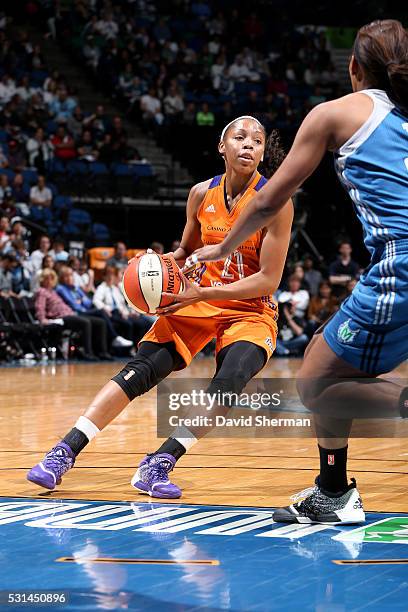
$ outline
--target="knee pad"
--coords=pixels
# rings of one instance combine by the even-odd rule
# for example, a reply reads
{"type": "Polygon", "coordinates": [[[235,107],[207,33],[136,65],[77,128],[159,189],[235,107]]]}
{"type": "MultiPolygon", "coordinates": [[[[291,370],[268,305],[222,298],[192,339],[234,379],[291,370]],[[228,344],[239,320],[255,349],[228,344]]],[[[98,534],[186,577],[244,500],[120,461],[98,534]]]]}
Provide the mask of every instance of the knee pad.
{"type": "Polygon", "coordinates": [[[140,355],[136,355],[120,372],[111,379],[119,385],[131,401],[136,397],[142,395],[157,385],[160,379],[158,377],[152,362],[148,357],[140,355]]]}

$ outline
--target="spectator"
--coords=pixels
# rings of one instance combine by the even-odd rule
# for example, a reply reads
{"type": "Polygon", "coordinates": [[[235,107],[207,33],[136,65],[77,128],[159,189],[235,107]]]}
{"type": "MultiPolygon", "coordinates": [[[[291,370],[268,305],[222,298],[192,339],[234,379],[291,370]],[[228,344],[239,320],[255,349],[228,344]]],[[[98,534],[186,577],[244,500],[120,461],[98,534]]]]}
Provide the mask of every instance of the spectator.
{"type": "Polygon", "coordinates": [[[127,132],[123,126],[121,117],[115,116],[113,119],[112,125],[109,131],[111,138],[111,147],[114,161],[122,161],[126,159],[127,147],[127,132]]]}
{"type": "Polygon", "coordinates": [[[313,259],[308,255],[303,258],[304,277],[309,287],[309,291],[312,296],[316,296],[319,290],[320,283],[322,282],[322,275],[320,271],[315,269],[313,259]]]}
{"type": "Polygon", "coordinates": [[[74,283],[76,287],[80,287],[86,294],[94,294],[95,290],[94,279],[94,271],[88,267],[85,260],[81,260],[75,256],[71,256],[68,261],[68,266],[73,269],[74,279],[74,283]]]}
{"type": "Polygon", "coordinates": [[[78,316],[61,298],[55,290],[57,283],[57,275],[53,269],[46,268],[40,271],[39,280],[40,287],[36,293],[35,298],[35,303],[36,317],[41,324],[45,325],[63,323],[64,327],[80,334],[82,339],[84,350],[80,355],[84,360],[92,360],[96,359],[94,352],[104,359],[110,357],[107,353],[106,330],[104,323],[101,319],[96,318],[78,316]]]}
{"type": "Polygon", "coordinates": [[[37,185],[31,187],[30,192],[30,202],[31,206],[35,206],[41,208],[45,208],[50,206],[52,202],[52,193],[50,189],[46,186],[45,178],[43,175],[39,175],[38,178],[37,185]]]}
{"type": "Polygon", "coordinates": [[[13,180],[12,189],[12,194],[13,198],[17,204],[21,203],[26,204],[29,199],[29,191],[24,182],[24,178],[22,173],[16,173],[13,180]]]}
{"type": "Polygon", "coordinates": [[[184,103],[179,91],[174,83],[170,87],[164,100],[164,113],[167,119],[171,121],[178,121],[180,117],[184,110],[184,103]]]}
{"type": "Polygon", "coordinates": [[[309,331],[308,335],[311,336],[317,328],[321,326],[332,314],[338,310],[337,301],[332,294],[332,288],[329,282],[323,281],[319,285],[318,295],[312,297],[309,304],[308,311],[309,331]]]}
{"type": "Polygon", "coordinates": [[[10,240],[10,222],[7,216],[3,215],[1,216],[0,217],[0,251],[3,251],[10,240]]]}
{"type": "Polygon", "coordinates": [[[83,54],[86,60],[87,65],[94,70],[98,69],[97,68],[101,53],[99,48],[96,44],[94,37],[90,35],[86,38],[86,42],[83,48],[83,54]]]}
{"type": "Polygon", "coordinates": [[[65,249],[65,245],[63,240],[57,237],[53,242],[51,251],[50,249],[49,254],[52,257],[54,261],[59,262],[64,262],[68,261],[69,253],[65,249]]]}
{"type": "Polygon", "coordinates": [[[17,265],[17,260],[14,254],[10,253],[2,255],[0,262],[0,296],[5,297],[11,296],[15,295],[12,288],[13,280],[13,270],[17,265]]]}
{"type": "Polygon", "coordinates": [[[51,142],[54,148],[54,154],[59,160],[64,161],[68,161],[76,158],[76,152],[75,145],[74,141],[72,137],[66,130],[64,126],[59,126],[56,131],[56,134],[52,137],[51,142]]]}
{"type": "Polygon", "coordinates": [[[115,245],[115,252],[113,256],[107,260],[106,265],[114,267],[120,269],[125,269],[128,264],[127,249],[125,243],[121,242],[117,242],[115,245]]]}
{"type": "Polygon", "coordinates": [[[179,240],[174,240],[171,245],[170,251],[173,252],[174,252],[179,248],[181,243],[180,242],[179,240]]]}
{"type": "Polygon", "coordinates": [[[82,134],[81,138],[77,143],[77,151],[79,159],[82,159],[91,162],[96,161],[99,155],[96,145],[93,140],[92,133],[90,129],[85,129],[82,134]]]}
{"type": "Polygon", "coordinates": [[[140,107],[142,114],[143,119],[148,122],[155,125],[161,125],[164,118],[162,112],[161,103],[157,95],[156,89],[153,87],[148,88],[148,93],[144,94],[140,99],[140,107]]]}
{"type": "Polygon", "coordinates": [[[152,318],[133,311],[129,310],[119,286],[119,269],[107,265],[104,272],[104,280],[97,288],[93,300],[94,306],[98,309],[104,310],[111,320],[116,330],[124,337],[137,343],[150,327],[152,323],[152,318]]]}
{"type": "Polygon", "coordinates": [[[8,166],[8,160],[6,155],[5,154],[3,146],[0,143],[0,168],[7,168],[8,166]]]}
{"type": "Polygon", "coordinates": [[[196,107],[194,103],[193,102],[189,102],[186,106],[183,115],[183,123],[188,126],[192,126],[195,123],[196,119],[196,107]]]}
{"type": "Polygon", "coordinates": [[[68,130],[72,135],[75,140],[79,139],[83,131],[85,120],[85,118],[81,108],[78,104],[74,110],[73,114],[68,118],[66,126],[68,130]]]}
{"type": "Polygon", "coordinates": [[[15,172],[21,172],[26,166],[26,153],[25,148],[22,142],[18,138],[14,138],[9,140],[8,147],[9,145],[8,160],[8,167],[15,172]]]}
{"type": "Polygon", "coordinates": [[[16,89],[15,93],[16,93],[24,103],[28,102],[33,94],[35,93],[35,89],[30,86],[30,81],[28,75],[25,75],[21,77],[19,85],[16,89]]]}
{"type": "Polygon", "coordinates": [[[11,274],[11,289],[13,294],[20,297],[27,296],[31,296],[31,275],[28,269],[24,264],[26,254],[23,241],[18,241],[14,241],[13,245],[18,251],[8,253],[10,265],[9,270],[11,274]]]}
{"type": "Polygon", "coordinates": [[[53,146],[50,140],[46,138],[43,128],[38,128],[32,137],[28,139],[26,147],[28,155],[28,162],[29,166],[36,167],[39,172],[44,172],[47,164],[53,157],[53,146]]]}
{"type": "Polygon", "coordinates": [[[305,278],[305,272],[302,263],[298,263],[294,266],[293,271],[293,275],[297,277],[299,280],[301,285],[300,288],[306,290],[310,295],[310,290],[309,285],[305,278]]]}
{"type": "Polygon", "coordinates": [[[73,311],[82,316],[93,319],[98,318],[102,320],[105,324],[105,332],[113,348],[131,348],[132,342],[118,335],[115,330],[109,317],[104,310],[94,308],[91,300],[80,287],[75,287],[73,274],[73,270],[67,266],[63,266],[59,272],[59,284],[57,287],[57,293],[73,311]]]}
{"type": "Polygon", "coordinates": [[[15,81],[11,78],[9,74],[4,74],[0,82],[0,106],[4,106],[11,100],[14,95],[16,91],[15,81]]]}
{"type": "Polygon", "coordinates": [[[109,133],[105,133],[103,139],[103,141],[99,148],[99,161],[108,165],[110,165],[114,158],[114,153],[112,143],[112,135],[109,133]]]}
{"type": "Polygon", "coordinates": [[[48,254],[50,250],[51,244],[49,237],[46,235],[42,235],[39,239],[39,243],[38,249],[32,252],[30,258],[31,262],[31,266],[34,273],[41,269],[42,263],[44,256],[48,254]]]}
{"type": "Polygon", "coordinates": [[[9,184],[9,180],[7,175],[1,173],[0,178],[0,203],[3,203],[4,200],[8,198],[12,197],[12,189],[9,184]]]}
{"type": "Polygon", "coordinates": [[[164,253],[164,247],[162,243],[155,241],[151,243],[149,247],[151,249],[156,253],[160,255],[163,255],[164,253]]]}
{"type": "MultiPolygon", "coordinates": [[[[10,239],[11,241],[18,240],[22,240],[25,246],[25,249],[28,250],[29,244],[29,233],[22,223],[20,217],[15,217],[11,223],[11,230],[10,239]]],[[[0,228],[1,226],[1,220],[0,222],[0,228]]],[[[0,241],[1,243],[1,238],[0,241]]]]}
{"type": "Polygon", "coordinates": [[[212,127],[215,125],[215,118],[214,113],[210,111],[208,103],[204,102],[201,107],[201,111],[197,112],[196,117],[196,122],[198,126],[203,127],[201,126],[212,127]]]}
{"type": "Polygon", "coordinates": [[[349,280],[358,278],[359,274],[359,265],[351,259],[352,249],[351,244],[347,240],[340,243],[338,251],[339,255],[336,260],[331,263],[329,267],[329,279],[331,284],[337,287],[345,287],[349,280]]]}
{"type": "Polygon", "coordinates": [[[57,98],[51,103],[50,107],[50,111],[54,118],[58,123],[66,123],[72,115],[76,106],[77,106],[74,99],[68,96],[68,93],[66,89],[60,89],[57,94],[57,98]]]}
{"type": "Polygon", "coordinates": [[[43,257],[42,265],[41,263],[41,268],[31,275],[31,291],[35,293],[38,289],[40,285],[40,281],[42,273],[46,269],[51,269],[55,271],[55,260],[48,254],[43,257]]]}
{"type": "Polygon", "coordinates": [[[279,303],[283,305],[287,302],[291,302],[291,311],[293,310],[295,316],[300,319],[304,319],[309,302],[309,294],[306,290],[299,288],[301,287],[301,283],[298,277],[292,274],[289,278],[288,283],[288,291],[282,291],[279,297],[279,303]]]}
{"type": "Polygon", "coordinates": [[[295,312],[299,312],[294,301],[286,301],[280,309],[279,326],[279,331],[275,353],[279,356],[301,356],[309,340],[305,332],[306,324],[305,319],[301,316],[297,316],[295,312]]]}

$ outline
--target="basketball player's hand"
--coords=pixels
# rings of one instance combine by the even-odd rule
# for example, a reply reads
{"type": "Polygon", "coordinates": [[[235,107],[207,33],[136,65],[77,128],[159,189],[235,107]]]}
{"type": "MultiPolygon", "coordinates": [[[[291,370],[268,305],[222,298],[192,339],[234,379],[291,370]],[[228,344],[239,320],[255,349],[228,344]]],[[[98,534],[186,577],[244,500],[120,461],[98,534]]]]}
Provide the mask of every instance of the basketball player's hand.
{"type": "Polygon", "coordinates": [[[203,300],[201,289],[192,283],[181,273],[183,284],[183,291],[177,294],[163,292],[162,296],[173,299],[173,303],[162,308],[157,308],[156,313],[160,315],[168,315],[173,313],[182,308],[203,300]]]}
{"type": "Polygon", "coordinates": [[[228,252],[225,253],[221,243],[217,245],[208,245],[198,249],[191,255],[187,259],[183,268],[183,272],[188,270],[191,266],[195,266],[198,262],[216,261],[223,260],[228,256],[228,252]]]}

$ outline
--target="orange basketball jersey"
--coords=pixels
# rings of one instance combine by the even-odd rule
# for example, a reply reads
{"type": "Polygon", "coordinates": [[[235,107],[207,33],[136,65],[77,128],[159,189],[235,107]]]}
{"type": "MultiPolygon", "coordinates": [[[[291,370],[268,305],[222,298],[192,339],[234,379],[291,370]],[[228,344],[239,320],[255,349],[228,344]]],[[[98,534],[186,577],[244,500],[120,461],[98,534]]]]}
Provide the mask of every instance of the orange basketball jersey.
{"type": "MultiPolygon", "coordinates": [[[[227,209],[225,184],[226,174],[216,176],[211,182],[204,198],[198,210],[197,216],[201,226],[201,236],[203,245],[216,244],[221,243],[233,224],[250,200],[263,186],[268,180],[257,172],[253,180],[244,193],[231,210],[227,209]]],[[[205,287],[231,283],[249,276],[259,271],[259,256],[264,232],[260,230],[253,235],[235,250],[226,260],[217,262],[208,262],[197,266],[191,279],[201,286],[205,287]]],[[[241,311],[254,310],[267,313],[277,319],[277,305],[271,294],[259,298],[208,302],[219,308],[233,308],[241,311]]]]}

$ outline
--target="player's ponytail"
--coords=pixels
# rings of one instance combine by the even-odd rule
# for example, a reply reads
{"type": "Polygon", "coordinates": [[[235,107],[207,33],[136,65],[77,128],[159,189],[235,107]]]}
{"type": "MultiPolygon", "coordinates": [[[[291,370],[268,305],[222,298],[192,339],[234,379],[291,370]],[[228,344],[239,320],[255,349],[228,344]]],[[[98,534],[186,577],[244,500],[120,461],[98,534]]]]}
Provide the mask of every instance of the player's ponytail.
{"type": "Polygon", "coordinates": [[[363,71],[367,81],[373,87],[385,90],[392,101],[399,107],[408,112],[408,33],[399,21],[393,20],[383,20],[373,22],[360,28],[355,41],[353,51],[354,56],[363,71]]]}
{"type": "Polygon", "coordinates": [[[286,153],[282,146],[280,137],[278,131],[274,129],[269,135],[266,141],[262,169],[262,173],[266,178],[270,178],[276,171],[283,161],[286,155],[286,153]]]}

